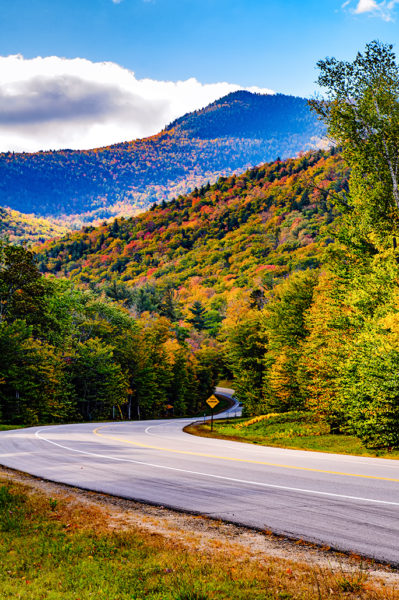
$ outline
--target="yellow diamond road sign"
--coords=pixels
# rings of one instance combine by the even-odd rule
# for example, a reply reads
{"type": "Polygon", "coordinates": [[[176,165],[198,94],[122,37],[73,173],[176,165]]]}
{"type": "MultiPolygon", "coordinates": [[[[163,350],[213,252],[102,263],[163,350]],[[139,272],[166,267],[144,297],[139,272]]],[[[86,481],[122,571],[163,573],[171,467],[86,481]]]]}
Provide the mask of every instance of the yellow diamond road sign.
{"type": "Polygon", "coordinates": [[[212,408],[214,408],[218,403],[219,405],[219,400],[213,395],[206,401],[208,405],[212,408]]]}

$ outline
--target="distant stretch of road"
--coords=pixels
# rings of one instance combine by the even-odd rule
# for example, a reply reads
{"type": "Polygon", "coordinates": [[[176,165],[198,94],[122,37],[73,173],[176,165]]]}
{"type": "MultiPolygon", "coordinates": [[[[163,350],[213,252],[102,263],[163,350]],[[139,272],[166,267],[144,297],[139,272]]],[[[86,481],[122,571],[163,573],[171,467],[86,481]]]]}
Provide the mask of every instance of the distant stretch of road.
{"type": "MultiPolygon", "coordinates": [[[[399,461],[289,450],[192,436],[181,431],[190,420],[179,419],[38,427],[0,433],[0,464],[46,479],[96,491],[200,514],[330,546],[338,550],[349,551],[399,565],[399,461]]],[[[218,389],[228,395],[232,391],[218,389]]],[[[238,410],[235,404],[233,414],[238,410]]]]}

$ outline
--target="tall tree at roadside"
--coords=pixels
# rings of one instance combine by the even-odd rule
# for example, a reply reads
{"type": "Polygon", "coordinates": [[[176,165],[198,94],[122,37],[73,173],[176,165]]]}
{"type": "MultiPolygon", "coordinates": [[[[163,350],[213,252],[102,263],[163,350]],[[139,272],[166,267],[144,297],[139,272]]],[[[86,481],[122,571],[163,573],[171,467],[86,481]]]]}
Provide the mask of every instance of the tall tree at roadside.
{"type": "MultiPolygon", "coordinates": [[[[330,137],[343,149],[344,156],[351,169],[348,194],[341,197],[343,214],[335,227],[336,244],[330,254],[334,285],[323,305],[324,312],[331,307],[331,313],[324,316],[329,325],[328,348],[322,351],[322,376],[328,375],[330,388],[336,392],[327,412],[338,417],[336,424],[341,428],[348,428],[369,445],[398,445],[399,399],[396,378],[398,359],[395,345],[385,321],[393,313],[392,298],[397,296],[399,276],[397,242],[399,219],[399,72],[392,46],[373,41],[350,63],[331,58],[319,62],[320,74],[318,83],[327,90],[327,99],[311,101],[312,107],[327,124],[330,137]],[[340,357],[335,366],[330,361],[340,357]]],[[[312,357],[317,346],[318,334],[313,328],[306,348],[312,355],[304,370],[312,377],[307,389],[312,391],[312,402],[322,408],[328,398],[320,379],[320,356],[314,361],[312,357]]],[[[314,305],[307,321],[319,327],[320,320],[314,305]]]]}
{"type": "Polygon", "coordinates": [[[318,84],[327,91],[327,99],[317,99],[310,101],[311,108],[324,120],[328,128],[328,134],[336,144],[342,147],[345,158],[352,170],[350,198],[346,199],[347,206],[358,214],[363,210],[363,219],[359,219],[359,224],[373,231],[375,238],[372,242],[386,246],[388,240],[396,249],[396,233],[399,221],[399,82],[399,70],[392,46],[373,41],[367,45],[364,53],[358,53],[353,62],[340,61],[334,58],[327,58],[316,63],[320,70],[318,84]]]}
{"type": "Polygon", "coordinates": [[[105,344],[98,338],[90,338],[86,342],[78,342],[71,369],[72,381],[76,394],[77,405],[80,413],[86,421],[106,416],[110,413],[110,407],[115,406],[119,409],[127,401],[128,393],[128,383],[119,364],[113,358],[113,348],[105,344]]]}
{"type": "Polygon", "coordinates": [[[268,346],[268,340],[261,322],[261,312],[244,305],[235,320],[229,319],[223,326],[222,333],[224,340],[224,351],[226,362],[234,377],[234,388],[237,396],[244,404],[244,411],[245,415],[261,414],[268,410],[268,404],[263,395],[263,387],[265,372],[265,356],[268,346]]]}
{"type": "Polygon", "coordinates": [[[265,356],[264,395],[268,402],[268,409],[281,411],[281,412],[303,408],[304,398],[299,372],[299,363],[303,349],[303,345],[309,333],[305,318],[306,312],[311,305],[313,297],[313,291],[317,281],[317,271],[309,270],[292,274],[290,278],[275,288],[274,296],[262,311],[263,326],[268,340],[268,348],[265,356]]]}
{"type": "Polygon", "coordinates": [[[0,418],[6,422],[25,424],[35,424],[41,422],[58,422],[74,416],[72,403],[69,397],[71,390],[66,375],[62,357],[48,344],[32,337],[32,327],[26,325],[25,321],[17,320],[12,323],[0,322],[0,418]]]}

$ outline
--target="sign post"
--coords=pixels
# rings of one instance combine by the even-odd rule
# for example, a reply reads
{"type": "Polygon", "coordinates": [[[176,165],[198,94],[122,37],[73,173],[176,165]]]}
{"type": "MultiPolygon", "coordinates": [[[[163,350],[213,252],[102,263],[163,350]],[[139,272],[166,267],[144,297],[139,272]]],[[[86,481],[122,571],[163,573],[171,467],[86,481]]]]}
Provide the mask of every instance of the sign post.
{"type": "Polygon", "coordinates": [[[206,401],[209,406],[210,406],[211,410],[211,431],[213,431],[213,423],[214,409],[217,404],[219,404],[219,400],[213,395],[206,401]]]}

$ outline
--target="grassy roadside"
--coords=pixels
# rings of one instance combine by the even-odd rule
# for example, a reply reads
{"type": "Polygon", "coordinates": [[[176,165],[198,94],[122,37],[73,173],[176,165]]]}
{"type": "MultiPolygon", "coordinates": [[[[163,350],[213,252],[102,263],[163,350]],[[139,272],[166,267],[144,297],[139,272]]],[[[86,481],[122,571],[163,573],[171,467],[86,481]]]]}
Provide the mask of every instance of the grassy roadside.
{"type": "Polygon", "coordinates": [[[152,533],[133,526],[125,527],[111,524],[101,508],[68,502],[68,496],[52,497],[42,492],[38,493],[0,477],[0,526],[2,541],[0,548],[0,599],[5,600],[17,599],[30,600],[206,600],[210,599],[293,600],[326,600],[331,597],[340,600],[399,600],[399,592],[385,584],[368,579],[367,571],[357,567],[349,572],[339,569],[323,568],[265,556],[262,561],[253,561],[233,544],[189,549],[171,532],[169,537],[152,533]]]}
{"type": "Polygon", "coordinates": [[[233,419],[222,421],[215,421],[213,435],[208,424],[190,426],[185,429],[188,433],[208,437],[214,437],[231,440],[269,446],[306,450],[363,456],[399,459],[399,450],[390,451],[384,450],[375,450],[366,448],[356,436],[331,434],[328,425],[316,419],[312,413],[304,412],[292,412],[273,416],[266,419],[251,422],[253,419],[233,419]]]}

